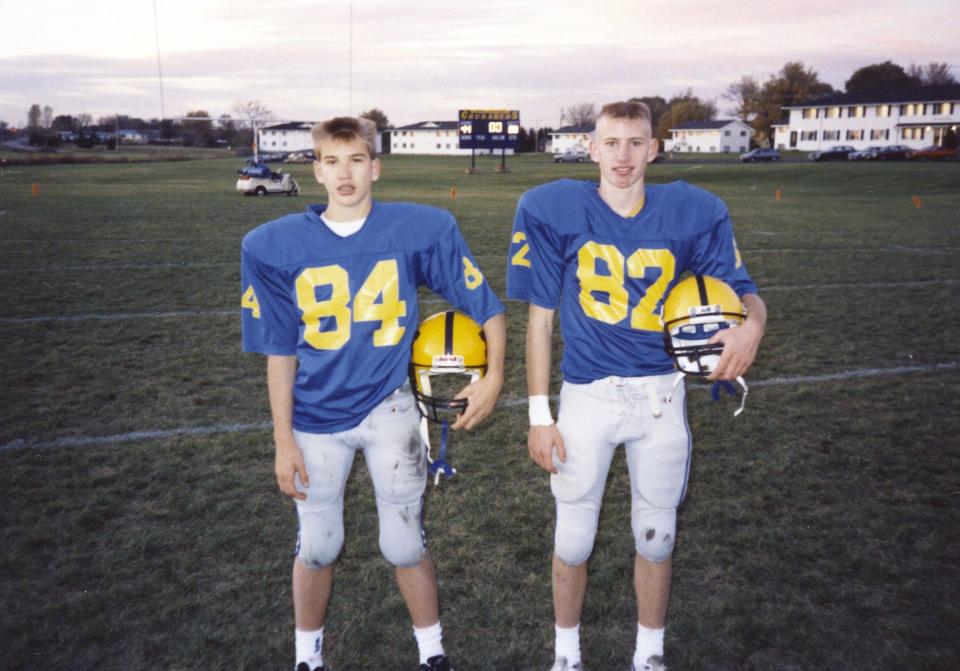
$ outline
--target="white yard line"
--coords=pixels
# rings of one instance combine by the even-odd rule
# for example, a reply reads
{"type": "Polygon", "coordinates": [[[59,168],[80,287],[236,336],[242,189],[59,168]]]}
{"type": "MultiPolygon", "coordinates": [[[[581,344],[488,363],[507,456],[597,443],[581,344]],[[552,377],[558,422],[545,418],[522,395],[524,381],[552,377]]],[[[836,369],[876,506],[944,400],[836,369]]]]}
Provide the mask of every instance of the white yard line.
{"type": "MultiPolygon", "coordinates": [[[[232,423],[203,427],[186,427],[170,429],[146,430],[108,436],[66,437],[53,439],[33,438],[20,438],[0,445],[0,453],[13,450],[95,446],[171,437],[237,433],[271,429],[272,421],[249,424],[232,423]]],[[[829,374],[772,378],[764,380],[749,381],[750,387],[787,386],[832,382],[874,377],[900,376],[960,370],[960,360],[942,363],[888,368],[877,368],[857,369],[829,374]]],[[[511,408],[527,405],[527,398],[504,398],[499,401],[498,407],[511,408]]],[[[709,388],[705,385],[691,388],[697,391],[704,391],[709,388]]]]}

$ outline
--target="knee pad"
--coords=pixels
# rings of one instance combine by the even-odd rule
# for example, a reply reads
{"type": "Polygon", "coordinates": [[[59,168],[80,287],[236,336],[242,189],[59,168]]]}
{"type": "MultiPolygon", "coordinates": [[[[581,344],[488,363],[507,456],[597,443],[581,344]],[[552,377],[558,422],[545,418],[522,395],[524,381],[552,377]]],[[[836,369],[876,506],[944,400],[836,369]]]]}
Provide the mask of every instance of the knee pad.
{"type": "Polygon", "coordinates": [[[592,551],[596,535],[599,509],[589,501],[583,501],[572,503],[557,501],[557,518],[554,550],[557,557],[564,563],[571,566],[577,566],[587,561],[592,551]]]}
{"type": "Polygon", "coordinates": [[[341,551],[344,540],[344,532],[341,506],[331,506],[316,510],[307,510],[298,506],[299,528],[296,555],[299,561],[308,569],[318,570],[333,563],[341,551]]]}
{"type": "Polygon", "coordinates": [[[425,533],[422,526],[422,499],[406,504],[396,504],[377,498],[379,522],[379,544],[381,552],[387,561],[397,567],[411,567],[417,565],[423,557],[426,549],[425,533]]]}
{"type": "Polygon", "coordinates": [[[638,554],[653,563],[659,563],[668,559],[671,555],[674,547],[676,531],[676,509],[666,509],[648,508],[646,502],[634,502],[632,509],[632,528],[635,540],[635,547],[638,554]]]}

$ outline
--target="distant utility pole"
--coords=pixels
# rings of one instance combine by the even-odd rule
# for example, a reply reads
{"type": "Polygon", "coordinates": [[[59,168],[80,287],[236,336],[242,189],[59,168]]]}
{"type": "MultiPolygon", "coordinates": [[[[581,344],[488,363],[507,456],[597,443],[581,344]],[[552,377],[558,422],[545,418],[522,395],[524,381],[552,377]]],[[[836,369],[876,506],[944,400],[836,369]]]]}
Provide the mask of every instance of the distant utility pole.
{"type": "Polygon", "coordinates": [[[156,0],[153,0],[153,8],[155,32],[159,86],[161,110],[161,118],[165,118],[165,108],[163,86],[162,71],[160,53],[159,33],[156,6],[156,0]]]}
{"type": "Polygon", "coordinates": [[[353,2],[351,0],[349,8],[349,45],[348,68],[348,116],[352,116],[352,83],[353,61],[353,2]]]}

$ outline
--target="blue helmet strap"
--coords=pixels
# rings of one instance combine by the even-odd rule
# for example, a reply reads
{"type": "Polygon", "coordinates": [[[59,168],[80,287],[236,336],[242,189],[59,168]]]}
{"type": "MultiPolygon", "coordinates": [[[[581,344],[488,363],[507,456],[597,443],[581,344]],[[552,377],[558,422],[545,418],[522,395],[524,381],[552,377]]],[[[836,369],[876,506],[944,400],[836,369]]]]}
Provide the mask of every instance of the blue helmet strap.
{"type": "MultiPolygon", "coordinates": [[[[736,388],[730,381],[719,380],[713,383],[710,393],[713,401],[720,401],[720,392],[723,391],[732,396],[736,396],[737,392],[736,388]]],[[[746,400],[749,390],[742,376],[739,376],[736,380],[743,390],[743,394],[739,409],[735,411],[734,416],[739,416],[744,410],[746,400]]]]}
{"type": "Polygon", "coordinates": [[[456,473],[456,469],[449,464],[446,459],[448,440],[448,421],[442,421],[441,426],[441,445],[437,459],[431,459],[428,468],[430,474],[435,476],[434,481],[435,486],[439,484],[441,473],[447,479],[452,478],[456,473]]]}

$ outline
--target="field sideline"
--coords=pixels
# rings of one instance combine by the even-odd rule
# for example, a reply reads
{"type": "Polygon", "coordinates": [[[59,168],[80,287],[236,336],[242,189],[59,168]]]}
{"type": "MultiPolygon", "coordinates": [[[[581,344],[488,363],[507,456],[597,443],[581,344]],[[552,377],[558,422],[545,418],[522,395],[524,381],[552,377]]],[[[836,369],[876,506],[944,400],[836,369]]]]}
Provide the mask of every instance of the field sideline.
{"type": "MultiPolygon", "coordinates": [[[[307,165],[290,168],[301,184],[301,198],[244,198],[232,191],[237,160],[170,163],[8,167],[0,178],[0,344],[0,668],[5,669],[288,669],[292,650],[289,566],[295,530],[290,504],[275,492],[262,358],[239,352],[239,241],[247,230],[266,220],[324,198],[307,165]]],[[[704,387],[692,386],[688,407],[695,447],[689,494],[682,510],[666,645],[672,670],[952,669],[960,655],[960,449],[960,344],[956,338],[960,164],[729,165],[667,162],[650,167],[650,182],[684,179],[721,195],[730,208],[745,261],[770,308],[770,324],[744,414],[733,420],[734,401],[712,403],[704,387]]],[[[553,505],[546,477],[526,458],[522,304],[509,302],[507,380],[497,415],[473,433],[453,436],[450,458],[461,474],[427,493],[427,528],[438,567],[446,644],[458,670],[546,671],[553,656],[548,573],[553,505]]],[[[594,168],[531,156],[509,157],[510,174],[495,174],[493,160],[482,158],[480,175],[464,175],[468,159],[387,156],[376,192],[383,200],[411,200],[452,209],[492,286],[503,296],[508,238],[517,197],[530,186],[563,176],[593,178],[594,168]]],[[[335,671],[412,669],[416,651],[399,597],[377,547],[374,504],[361,458],[347,492],[347,536],[328,622],[327,657],[335,671]]],[[[583,626],[585,668],[627,668],[635,631],[630,581],[629,485],[622,453],[615,461],[601,518],[583,626]]],[[[435,297],[422,294],[421,318],[444,307],[435,297]]]]}

